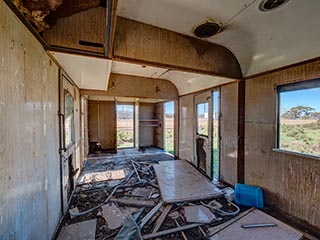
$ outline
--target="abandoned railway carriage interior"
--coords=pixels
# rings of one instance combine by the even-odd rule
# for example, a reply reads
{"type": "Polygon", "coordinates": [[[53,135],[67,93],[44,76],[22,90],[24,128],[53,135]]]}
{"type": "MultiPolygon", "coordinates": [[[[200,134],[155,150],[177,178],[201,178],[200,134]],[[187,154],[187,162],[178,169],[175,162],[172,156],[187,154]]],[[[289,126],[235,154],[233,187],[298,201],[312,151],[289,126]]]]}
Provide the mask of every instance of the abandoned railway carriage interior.
{"type": "Polygon", "coordinates": [[[0,0],[0,240],[36,240],[53,239],[64,240],[189,239],[250,240],[320,239],[320,0],[310,0],[77,0],[0,0]]]}

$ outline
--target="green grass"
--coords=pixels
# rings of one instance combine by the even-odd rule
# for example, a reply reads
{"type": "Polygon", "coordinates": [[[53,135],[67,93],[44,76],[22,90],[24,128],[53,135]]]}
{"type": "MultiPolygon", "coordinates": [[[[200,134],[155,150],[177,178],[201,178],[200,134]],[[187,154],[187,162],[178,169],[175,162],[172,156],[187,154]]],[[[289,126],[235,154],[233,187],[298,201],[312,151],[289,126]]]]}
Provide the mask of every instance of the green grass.
{"type": "Polygon", "coordinates": [[[134,147],[134,133],[133,129],[118,129],[117,134],[117,147],[120,148],[125,148],[134,147]]]}
{"type": "Polygon", "coordinates": [[[174,132],[174,129],[170,128],[166,128],[165,139],[165,150],[171,154],[174,154],[174,140],[173,136],[174,132]]]}
{"type": "Polygon", "coordinates": [[[280,148],[286,150],[307,154],[315,155],[320,156],[320,121],[312,123],[306,124],[281,124],[280,129],[280,148]]]}

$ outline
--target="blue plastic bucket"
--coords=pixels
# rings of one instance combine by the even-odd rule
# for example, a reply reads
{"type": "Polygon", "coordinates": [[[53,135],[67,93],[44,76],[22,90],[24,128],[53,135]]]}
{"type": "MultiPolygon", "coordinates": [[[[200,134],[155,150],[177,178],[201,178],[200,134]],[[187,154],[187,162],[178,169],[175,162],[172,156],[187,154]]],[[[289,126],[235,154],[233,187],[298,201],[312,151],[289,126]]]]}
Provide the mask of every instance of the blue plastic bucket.
{"type": "Polygon", "coordinates": [[[239,205],[250,207],[264,208],[264,201],[263,192],[261,188],[260,187],[252,186],[244,184],[237,183],[235,186],[235,202],[239,205]]]}

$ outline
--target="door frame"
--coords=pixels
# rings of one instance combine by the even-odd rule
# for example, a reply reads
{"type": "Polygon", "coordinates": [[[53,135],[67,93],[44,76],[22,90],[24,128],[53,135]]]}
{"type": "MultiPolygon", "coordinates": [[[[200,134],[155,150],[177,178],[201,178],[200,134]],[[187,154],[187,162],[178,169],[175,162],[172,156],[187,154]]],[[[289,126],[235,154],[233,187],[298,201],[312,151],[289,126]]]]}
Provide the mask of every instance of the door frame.
{"type": "Polygon", "coordinates": [[[75,110],[76,95],[75,90],[75,85],[65,73],[61,69],[59,72],[59,108],[58,112],[59,122],[59,142],[60,148],[59,146],[60,164],[60,178],[61,204],[61,208],[62,214],[65,214],[67,210],[75,188],[75,179],[73,179],[73,188],[72,186],[73,191],[68,194],[67,189],[69,181],[70,181],[69,176],[70,176],[69,171],[69,161],[70,157],[72,157],[71,161],[73,166],[75,166],[75,110]],[[74,113],[73,122],[73,142],[69,146],[65,146],[65,99],[66,93],[71,95],[73,99],[74,105],[74,109],[73,115],[74,113]]]}

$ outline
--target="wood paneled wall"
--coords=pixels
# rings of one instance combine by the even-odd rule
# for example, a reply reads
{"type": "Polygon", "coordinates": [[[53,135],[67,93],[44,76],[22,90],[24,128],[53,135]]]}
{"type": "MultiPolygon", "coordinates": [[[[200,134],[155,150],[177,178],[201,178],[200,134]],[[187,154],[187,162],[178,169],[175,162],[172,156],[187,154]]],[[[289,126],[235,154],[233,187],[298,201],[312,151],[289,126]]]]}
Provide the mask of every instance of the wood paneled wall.
{"type": "Polygon", "coordinates": [[[179,150],[178,154],[179,158],[189,161],[195,165],[195,149],[194,145],[195,129],[195,122],[196,116],[195,118],[194,95],[192,94],[180,97],[179,102],[179,130],[180,128],[179,135],[179,150]]]}
{"type": "Polygon", "coordinates": [[[220,161],[220,176],[221,180],[233,185],[237,182],[238,175],[237,177],[238,145],[238,89],[239,83],[233,83],[221,87],[221,94],[220,98],[221,104],[220,132],[221,130],[220,161]]]}
{"type": "Polygon", "coordinates": [[[89,117],[88,115],[89,129],[89,142],[96,142],[100,141],[102,150],[116,150],[116,113],[115,102],[109,101],[99,101],[89,100],[88,107],[89,117]],[[99,125],[98,127],[98,117],[99,119],[99,125]]]}
{"type": "Polygon", "coordinates": [[[246,96],[245,143],[245,183],[260,186],[264,189],[267,203],[271,204],[275,207],[289,214],[307,222],[320,230],[320,161],[318,160],[272,151],[275,146],[276,134],[276,85],[301,81],[311,79],[320,78],[320,61],[312,62],[252,78],[246,80],[246,96]]]}
{"type": "Polygon", "coordinates": [[[140,103],[139,106],[139,121],[140,119],[139,126],[139,146],[155,146],[156,144],[156,127],[152,126],[150,126],[158,123],[150,122],[140,122],[144,120],[156,119],[156,104],[152,103],[140,103]]]}
{"type": "MultiPolygon", "coordinates": [[[[238,155],[237,156],[238,147],[238,83],[232,83],[221,87],[220,88],[221,110],[220,133],[221,131],[220,154],[220,176],[221,180],[233,185],[237,182],[237,163],[238,155]]],[[[179,158],[187,160],[195,164],[195,149],[194,144],[196,120],[195,104],[194,99],[195,95],[200,93],[194,93],[196,94],[191,94],[180,97],[179,102],[179,158]]]]}
{"type": "Polygon", "coordinates": [[[81,90],[81,94],[84,95],[109,96],[118,97],[148,98],[155,99],[171,99],[173,100],[178,99],[178,91],[174,84],[167,80],[150,78],[141,77],[133,76],[118,74],[111,73],[108,85],[108,91],[85,90],[81,90]]]}
{"type": "Polygon", "coordinates": [[[160,148],[164,149],[164,113],[164,103],[157,103],[155,106],[155,113],[156,119],[159,119],[159,125],[156,129],[156,146],[160,148]]]}
{"type": "Polygon", "coordinates": [[[69,17],[60,18],[55,26],[51,29],[44,32],[44,38],[47,43],[52,46],[56,46],[65,48],[74,49],[91,52],[100,53],[104,55],[106,46],[106,9],[102,7],[92,8],[88,10],[75,14],[69,17]],[[84,45],[80,45],[79,41],[83,41],[91,43],[96,43],[101,45],[101,47],[96,47],[84,45]]]}
{"type": "Polygon", "coordinates": [[[136,61],[152,63],[158,65],[172,66],[170,68],[177,68],[188,69],[199,72],[204,72],[234,78],[241,78],[242,75],[239,63],[232,53],[226,48],[222,46],[204,41],[164,29],[120,17],[117,17],[114,46],[114,57],[136,61]]]}
{"type": "Polygon", "coordinates": [[[58,68],[50,59],[41,45],[32,35],[5,4],[4,1],[0,1],[0,102],[0,121],[1,125],[0,136],[0,239],[51,239],[61,214],[59,155],[58,151],[59,147],[58,98],[58,86],[59,72],[58,68]]]}

